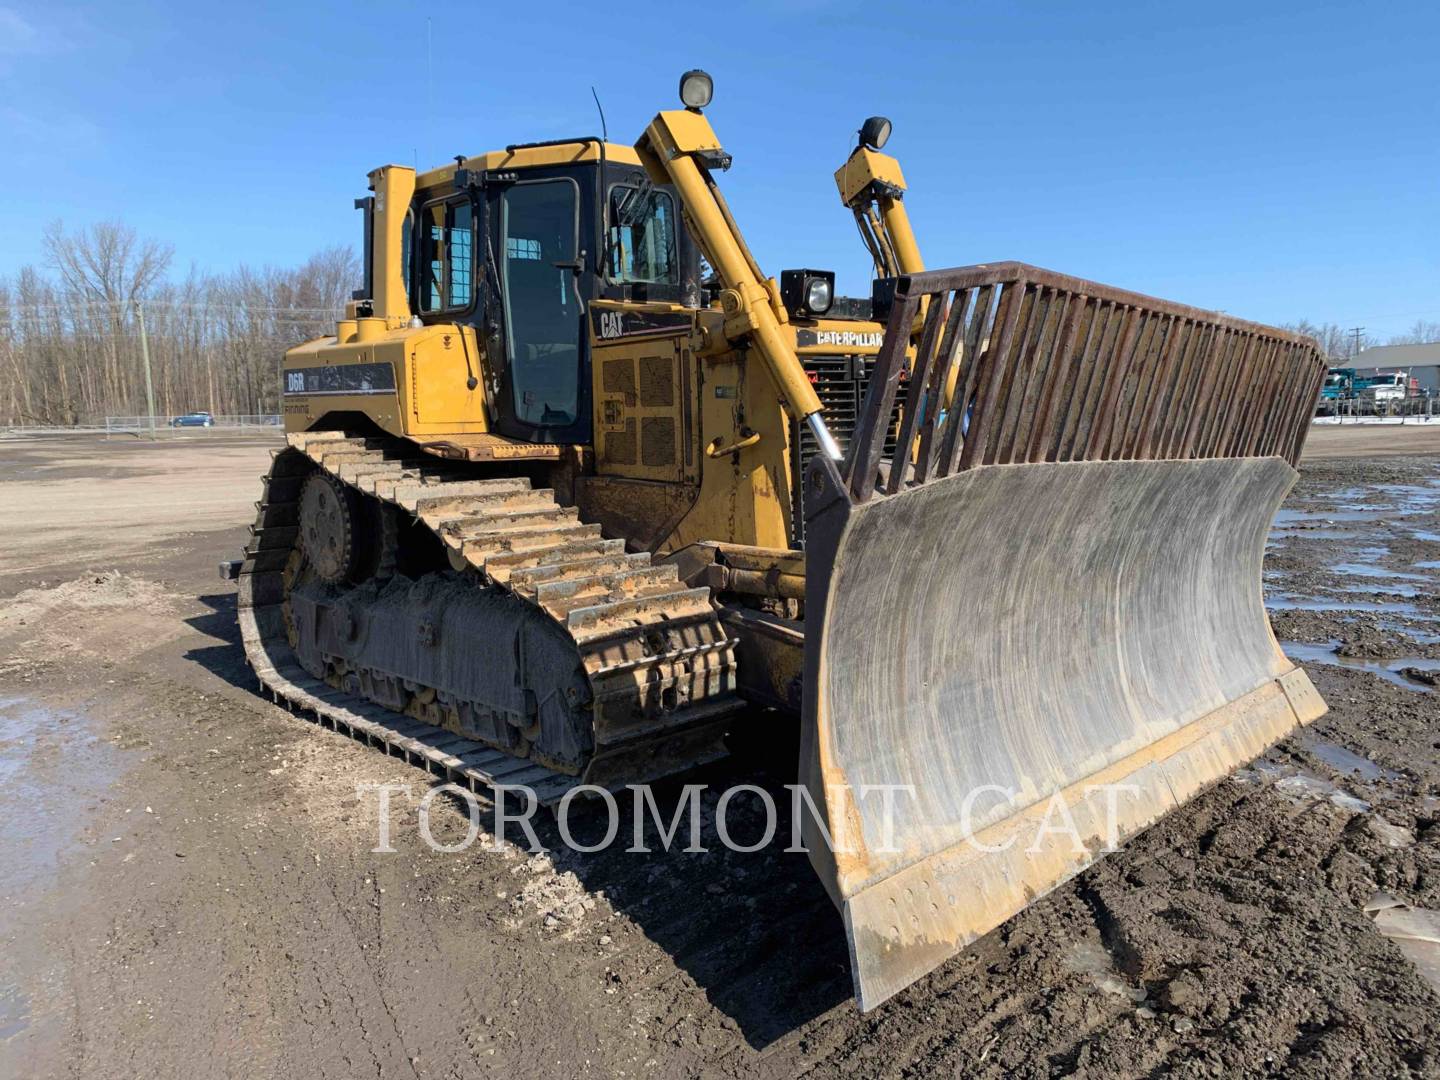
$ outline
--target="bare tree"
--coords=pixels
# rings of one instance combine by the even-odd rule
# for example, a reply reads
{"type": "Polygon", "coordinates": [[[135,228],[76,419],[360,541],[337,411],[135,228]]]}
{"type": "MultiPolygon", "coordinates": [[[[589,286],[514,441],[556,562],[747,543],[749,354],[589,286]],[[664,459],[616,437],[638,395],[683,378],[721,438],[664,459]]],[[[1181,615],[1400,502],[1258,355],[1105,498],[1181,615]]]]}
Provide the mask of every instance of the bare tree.
{"type": "Polygon", "coordinates": [[[1392,345],[1409,344],[1426,344],[1440,342],[1440,322],[1417,320],[1407,332],[1390,337],[1387,343],[1392,345]]]}
{"type": "MultiPolygon", "coordinates": [[[[1349,357],[1354,346],[1354,339],[1343,327],[1333,322],[1318,324],[1303,319],[1295,323],[1285,324],[1282,329],[1312,337],[1318,342],[1324,355],[1334,361],[1349,357]]],[[[1362,337],[1362,348],[1370,343],[1362,337]]]]}
{"type": "Polygon", "coordinates": [[[134,306],[144,301],[157,408],[168,414],[202,408],[217,414],[279,411],[279,365],[285,349],[303,340],[334,333],[334,324],[361,273],[355,251],[343,246],[322,250],[298,267],[254,269],[243,265],[217,276],[191,269],[181,281],[166,277],[173,257],[169,247],[140,237],[123,223],[108,222],[70,233],[58,221],[45,230],[46,271],[24,266],[11,280],[0,279],[0,423],[71,424],[104,416],[138,412],[143,408],[144,386],[134,306]]]}

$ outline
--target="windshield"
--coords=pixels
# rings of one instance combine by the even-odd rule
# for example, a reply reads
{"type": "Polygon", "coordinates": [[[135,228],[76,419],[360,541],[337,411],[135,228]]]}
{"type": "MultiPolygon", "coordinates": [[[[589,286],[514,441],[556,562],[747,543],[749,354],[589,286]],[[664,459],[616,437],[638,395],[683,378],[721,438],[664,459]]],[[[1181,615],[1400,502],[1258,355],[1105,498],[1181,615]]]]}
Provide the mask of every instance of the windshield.
{"type": "Polygon", "coordinates": [[[678,276],[675,243],[675,213],[673,200],[667,192],[639,186],[617,186],[611,189],[607,243],[607,277],[618,283],[677,284],[678,276]]]}

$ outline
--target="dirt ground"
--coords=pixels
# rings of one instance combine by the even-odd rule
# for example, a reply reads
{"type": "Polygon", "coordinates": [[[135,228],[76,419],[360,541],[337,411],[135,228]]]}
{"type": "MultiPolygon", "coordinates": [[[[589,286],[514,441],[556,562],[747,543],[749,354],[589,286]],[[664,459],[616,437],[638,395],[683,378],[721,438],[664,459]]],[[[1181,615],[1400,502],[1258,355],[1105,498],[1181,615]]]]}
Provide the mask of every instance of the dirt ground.
{"type": "Polygon", "coordinates": [[[1412,419],[1404,423],[1393,422],[1356,424],[1352,423],[1319,423],[1311,426],[1303,456],[1308,459],[1343,457],[1365,457],[1386,454],[1400,455],[1431,452],[1440,445],[1440,420],[1412,419]]]}
{"type": "MultiPolygon", "coordinates": [[[[869,1015],[853,1009],[842,925],[802,854],[728,852],[713,842],[713,799],[706,806],[708,853],[532,854],[513,844],[446,855],[423,843],[415,813],[426,775],[286,713],[257,696],[237,639],[233,593],[214,566],[239,551],[270,443],[208,434],[161,444],[70,438],[0,441],[0,1049],[0,1076],[678,1076],[1179,1075],[1440,1076],[1440,996],[1361,908],[1380,888],[1415,906],[1440,910],[1440,698],[1431,688],[1440,655],[1440,429],[1318,434],[1272,537],[1266,584],[1277,636],[1306,666],[1332,711],[869,1015]],[[391,853],[377,853],[376,804],[356,784],[409,783],[412,797],[397,796],[391,853]]],[[[717,789],[748,779],[776,790],[794,776],[795,736],[759,715],[730,758],[685,779],[717,789]]],[[[430,822],[439,841],[462,840],[467,822],[457,805],[440,801],[430,822]]]]}

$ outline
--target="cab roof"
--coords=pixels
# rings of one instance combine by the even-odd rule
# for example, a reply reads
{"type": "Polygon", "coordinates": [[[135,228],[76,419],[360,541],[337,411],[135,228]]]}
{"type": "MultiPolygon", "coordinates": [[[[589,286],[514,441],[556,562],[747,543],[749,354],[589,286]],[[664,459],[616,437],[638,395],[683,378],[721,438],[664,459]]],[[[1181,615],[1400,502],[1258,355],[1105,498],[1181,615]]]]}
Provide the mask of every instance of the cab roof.
{"type": "Polygon", "coordinates": [[[575,139],[535,144],[522,144],[465,158],[462,162],[439,167],[419,174],[416,179],[417,188],[426,188],[452,183],[457,167],[480,171],[533,168],[599,161],[602,144],[607,162],[637,166],[642,164],[633,145],[604,143],[597,139],[575,139]]]}

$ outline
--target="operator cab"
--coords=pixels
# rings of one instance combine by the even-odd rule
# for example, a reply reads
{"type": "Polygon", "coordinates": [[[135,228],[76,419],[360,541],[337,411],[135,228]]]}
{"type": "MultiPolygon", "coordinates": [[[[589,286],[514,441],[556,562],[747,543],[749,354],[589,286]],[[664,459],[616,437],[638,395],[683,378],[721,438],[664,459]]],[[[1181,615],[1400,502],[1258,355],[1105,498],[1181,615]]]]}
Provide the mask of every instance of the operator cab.
{"type": "Polygon", "coordinates": [[[587,306],[593,300],[664,301],[694,307],[701,301],[699,251],[683,227],[676,192],[649,179],[633,148],[584,138],[506,147],[505,151],[458,159],[455,165],[419,175],[404,233],[404,283],[411,310],[422,323],[471,324],[485,352],[491,430],[528,442],[587,444],[593,438],[587,306]]]}

